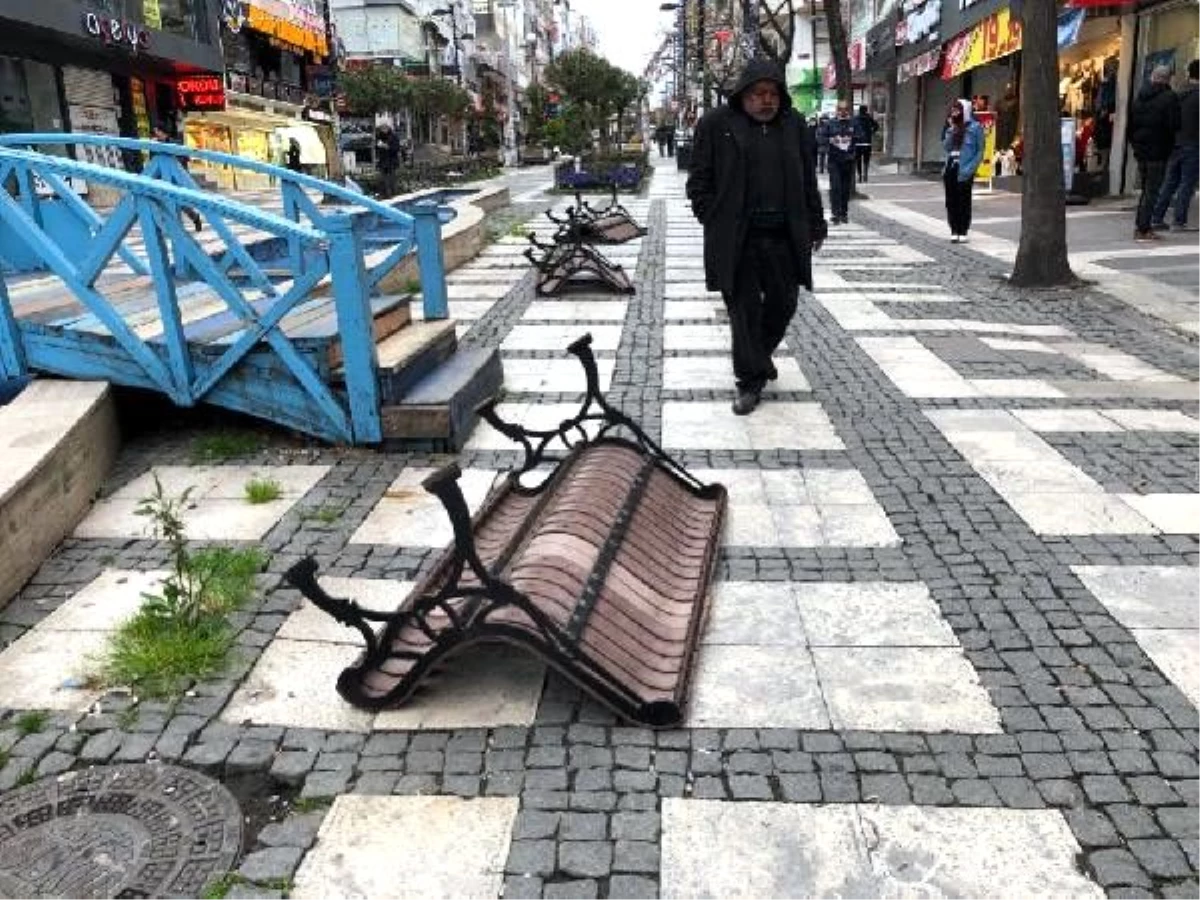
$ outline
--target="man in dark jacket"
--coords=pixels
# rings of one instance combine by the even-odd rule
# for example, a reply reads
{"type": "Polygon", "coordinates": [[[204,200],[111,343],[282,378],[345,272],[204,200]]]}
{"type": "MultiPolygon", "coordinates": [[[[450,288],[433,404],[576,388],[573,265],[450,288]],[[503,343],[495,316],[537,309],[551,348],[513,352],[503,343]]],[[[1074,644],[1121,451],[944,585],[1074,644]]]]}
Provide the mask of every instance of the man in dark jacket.
{"type": "Polygon", "coordinates": [[[1142,192],[1137,211],[1135,237],[1139,241],[1157,240],[1158,236],[1152,229],[1152,215],[1163,181],[1167,162],[1175,145],[1175,137],[1180,125],[1180,111],[1178,99],[1169,86],[1171,73],[1169,68],[1161,66],[1153,70],[1150,83],[1138,95],[1133,105],[1129,125],[1129,140],[1138,163],[1142,192]]]}
{"type": "Polygon", "coordinates": [[[874,137],[880,127],[866,105],[861,105],[855,120],[855,126],[857,130],[855,150],[857,180],[862,183],[868,182],[870,162],[872,154],[874,137]]]}
{"type": "Polygon", "coordinates": [[[383,122],[379,129],[376,142],[377,148],[377,168],[381,176],[381,195],[384,200],[396,195],[396,179],[400,156],[400,142],[395,131],[389,123],[383,122]]]}
{"type": "Polygon", "coordinates": [[[1200,175],[1200,78],[1200,61],[1194,60],[1188,66],[1188,84],[1179,95],[1181,118],[1180,128],[1176,134],[1175,147],[1167,164],[1165,180],[1157,200],[1153,215],[1153,228],[1166,230],[1170,227],[1178,231],[1197,231],[1197,226],[1187,224],[1189,209],[1200,175]],[[1174,199],[1174,223],[1169,227],[1165,221],[1165,216],[1174,199]]]}
{"type": "Polygon", "coordinates": [[[733,364],[738,393],[732,409],[736,415],[747,415],[758,406],[765,383],[778,376],[770,356],[782,341],[796,308],[799,286],[812,290],[811,252],[819,249],[827,234],[815,170],[815,144],[811,129],[791,106],[782,71],[768,60],[751,60],[732,91],[729,104],[707,113],[697,125],[687,191],[695,215],[704,227],[707,289],[722,292],[731,323],[733,364]]]}
{"type": "Polygon", "coordinates": [[[839,100],[835,117],[825,123],[825,138],[828,143],[828,162],[831,220],[834,225],[848,223],[848,203],[855,189],[855,171],[856,147],[861,141],[861,131],[852,117],[850,103],[839,100]]]}

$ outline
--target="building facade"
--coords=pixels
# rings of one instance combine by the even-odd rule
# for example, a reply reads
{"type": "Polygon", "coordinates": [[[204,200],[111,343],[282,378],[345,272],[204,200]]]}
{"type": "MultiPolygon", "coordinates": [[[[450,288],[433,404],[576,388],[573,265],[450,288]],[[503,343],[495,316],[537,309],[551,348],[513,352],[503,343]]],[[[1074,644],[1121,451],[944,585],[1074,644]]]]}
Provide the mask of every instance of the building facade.
{"type": "MultiPolygon", "coordinates": [[[[223,65],[217,15],[207,0],[134,0],[118,4],[105,0],[1,0],[0,5],[0,132],[73,132],[148,138],[157,125],[178,136],[188,107],[214,83],[219,87],[223,65]]],[[[138,168],[141,156],[79,147],[80,158],[101,164],[138,168]]]]}

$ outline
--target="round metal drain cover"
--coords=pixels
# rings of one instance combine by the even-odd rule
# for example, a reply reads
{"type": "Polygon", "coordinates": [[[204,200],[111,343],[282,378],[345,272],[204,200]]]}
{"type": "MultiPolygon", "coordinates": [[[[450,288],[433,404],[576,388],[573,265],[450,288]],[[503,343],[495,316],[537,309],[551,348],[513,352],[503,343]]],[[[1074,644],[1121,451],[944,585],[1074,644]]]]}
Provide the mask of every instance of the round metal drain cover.
{"type": "Polygon", "coordinates": [[[79,898],[198,897],[210,876],[230,870],[240,851],[242,834],[241,813],[235,798],[218,782],[192,771],[164,764],[136,764],[94,768],[50,777],[0,796],[0,897],[75,897],[79,898]]]}

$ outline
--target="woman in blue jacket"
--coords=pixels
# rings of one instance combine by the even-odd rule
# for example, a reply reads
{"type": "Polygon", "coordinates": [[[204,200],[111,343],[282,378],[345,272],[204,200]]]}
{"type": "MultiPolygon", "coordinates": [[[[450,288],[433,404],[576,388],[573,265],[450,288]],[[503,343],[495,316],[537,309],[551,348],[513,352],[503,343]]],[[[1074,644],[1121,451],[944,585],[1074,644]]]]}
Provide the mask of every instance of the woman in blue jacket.
{"type": "Polygon", "coordinates": [[[943,137],[943,146],[945,153],[945,165],[943,176],[948,221],[954,243],[965,242],[970,228],[972,215],[972,192],[975,173],[983,159],[985,138],[982,126],[973,118],[971,100],[958,100],[951,105],[947,124],[943,137]]]}

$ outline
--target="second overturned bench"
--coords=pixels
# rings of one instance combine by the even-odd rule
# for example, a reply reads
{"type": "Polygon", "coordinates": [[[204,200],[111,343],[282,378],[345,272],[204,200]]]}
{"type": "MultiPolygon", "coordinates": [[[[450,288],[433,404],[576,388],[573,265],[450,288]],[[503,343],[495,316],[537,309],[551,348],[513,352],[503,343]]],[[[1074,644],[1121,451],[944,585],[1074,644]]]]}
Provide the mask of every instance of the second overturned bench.
{"type": "Polygon", "coordinates": [[[485,419],[525,448],[525,461],[503,481],[472,519],[458,484],[458,465],[446,467],[426,480],[425,487],[442,501],[453,525],[454,542],[396,612],[371,611],[325,593],[318,582],[316,562],[308,558],[291,569],[286,577],[320,608],[363,635],[367,647],[361,659],[338,678],[338,691],[352,704],[371,711],[404,704],[428,674],[452,656],[480,643],[505,642],[534,652],[626,719],[656,727],[677,725],[683,717],[726,505],[726,490],[720,485],[703,485],[669,457],[636,424],[602,397],[589,335],[568,348],[584,363],[588,392],[578,414],[551,431],[533,431],[502,421],[492,405],[482,410],[485,419]],[[521,479],[541,466],[553,446],[570,447],[545,480],[535,487],[525,487],[521,479]]]}

